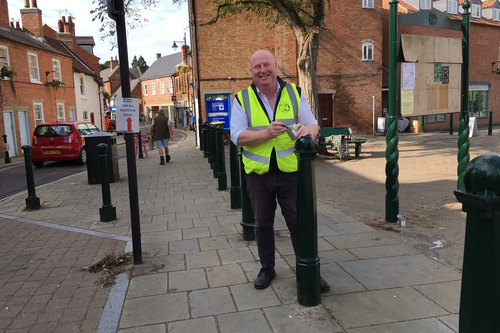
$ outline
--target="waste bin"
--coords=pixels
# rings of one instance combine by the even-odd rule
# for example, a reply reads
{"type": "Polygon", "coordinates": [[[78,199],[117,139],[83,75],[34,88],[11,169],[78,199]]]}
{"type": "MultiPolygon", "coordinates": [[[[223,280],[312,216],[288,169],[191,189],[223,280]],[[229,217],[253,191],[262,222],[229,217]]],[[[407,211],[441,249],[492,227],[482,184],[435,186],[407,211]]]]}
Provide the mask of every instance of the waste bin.
{"type": "Polygon", "coordinates": [[[118,158],[116,140],[116,135],[114,134],[103,132],[97,132],[85,137],[85,142],[87,153],[87,164],[88,184],[101,184],[101,174],[100,159],[97,147],[98,143],[104,143],[108,145],[107,156],[109,175],[109,182],[112,183],[118,180],[119,178],[118,158]]]}

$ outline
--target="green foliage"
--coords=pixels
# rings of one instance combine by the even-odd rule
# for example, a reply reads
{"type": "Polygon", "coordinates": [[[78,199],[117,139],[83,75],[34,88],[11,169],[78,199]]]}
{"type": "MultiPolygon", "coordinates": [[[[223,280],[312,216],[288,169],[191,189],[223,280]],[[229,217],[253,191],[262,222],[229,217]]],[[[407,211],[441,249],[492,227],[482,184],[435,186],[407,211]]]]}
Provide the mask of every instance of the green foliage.
{"type": "Polygon", "coordinates": [[[106,63],[100,64],[99,65],[100,70],[102,70],[110,68],[110,62],[109,60],[105,62],[106,63]]]}
{"type": "Polygon", "coordinates": [[[18,75],[18,73],[10,67],[5,66],[1,68],[0,73],[0,79],[4,78],[9,80],[11,89],[15,97],[16,93],[16,89],[14,83],[14,77],[18,75]]]}
{"type": "Polygon", "coordinates": [[[149,67],[146,62],[142,55],[137,59],[137,55],[136,57],[135,54],[131,64],[132,68],[137,68],[138,66],[142,74],[146,71],[149,67]]]}
{"type": "Polygon", "coordinates": [[[49,85],[53,87],[57,90],[60,87],[64,87],[65,85],[65,83],[59,80],[55,79],[52,79],[54,80],[48,82],[47,85],[49,85]]]}
{"type": "Polygon", "coordinates": [[[189,73],[191,69],[190,66],[184,63],[182,63],[178,65],[177,64],[176,68],[179,73],[189,73]]]}
{"type": "MultiPolygon", "coordinates": [[[[142,27],[147,20],[141,15],[141,10],[150,10],[156,7],[165,0],[124,0],[125,18],[127,25],[127,29],[133,29],[142,27]]],[[[108,17],[106,0],[93,0],[94,7],[90,12],[92,16],[92,21],[98,20],[101,24],[99,31],[102,33],[101,40],[109,39],[112,45],[111,50],[117,46],[115,37],[116,31],[116,22],[108,17]]],[[[172,4],[180,4],[188,0],[172,0],[172,4]]]]}
{"type": "Polygon", "coordinates": [[[108,92],[104,91],[103,92],[103,98],[107,100],[109,104],[111,96],[108,92]]]}

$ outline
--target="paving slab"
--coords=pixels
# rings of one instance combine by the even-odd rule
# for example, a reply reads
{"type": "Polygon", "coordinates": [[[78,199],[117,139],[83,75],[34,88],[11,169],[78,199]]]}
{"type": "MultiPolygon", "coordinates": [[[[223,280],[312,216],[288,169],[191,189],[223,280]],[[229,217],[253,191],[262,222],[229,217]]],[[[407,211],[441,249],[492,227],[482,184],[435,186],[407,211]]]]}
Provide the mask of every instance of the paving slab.
{"type": "Polygon", "coordinates": [[[246,333],[250,332],[269,333],[273,332],[265,318],[261,310],[252,310],[250,311],[246,311],[217,316],[218,321],[221,333],[246,333]]]}
{"type": "MultiPolygon", "coordinates": [[[[214,317],[207,317],[203,318],[193,319],[183,321],[173,322],[168,324],[168,333],[192,333],[196,332],[211,333],[216,333],[218,332],[216,323],[214,317]]],[[[161,333],[165,333],[164,329],[161,333]]]]}
{"type": "Polygon", "coordinates": [[[459,312],[460,300],[461,285],[461,281],[454,281],[450,282],[446,282],[434,284],[415,286],[414,288],[444,308],[449,312],[455,314],[459,312]]]}
{"type": "Polygon", "coordinates": [[[429,319],[425,319],[389,324],[375,326],[371,326],[366,328],[362,328],[358,329],[348,330],[348,333],[389,333],[412,332],[421,332],[444,333],[454,333],[454,331],[438,320],[434,318],[429,319]]]}
{"type": "Polygon", "coordinates": [[[215,288],[193,291],[190,295],[190,306],[192,318],[202,317],[227,313],[235,312],[236,310],[234,303],[228,288],[226,287],[221,287],[219,288],[215,288]]]}
{"type": "Polygon", "coordinates": [[[255,290],[253,282],[248,284],[238,285],[230,287],[231,291],[238,309],[238,311],[244,311],[246,310],[263,308],[271,306],[281,305],[280,301],[272,288],[268,288],[263,290],[255,290]]]}

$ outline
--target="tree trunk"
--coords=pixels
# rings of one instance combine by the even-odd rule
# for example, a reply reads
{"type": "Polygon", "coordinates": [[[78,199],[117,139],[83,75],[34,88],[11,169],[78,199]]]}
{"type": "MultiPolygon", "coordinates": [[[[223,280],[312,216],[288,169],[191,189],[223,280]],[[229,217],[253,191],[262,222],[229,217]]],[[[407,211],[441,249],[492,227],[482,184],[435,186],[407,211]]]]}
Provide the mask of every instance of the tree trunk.
{"type": "Polygon", "coordinates": [[[320,28],[314,27],[308,31],[307,35],[303,36],[296,36],[299,49],[297,60],[298,76],[298,82],[302,90],[303,95],[308,99],[313,114],[318,121],[318,124],[321,128],[321,122],[319,106],[319,101],[317,93],[317,84],[316,71],[318,54],[318,50],[320,42],[320,28]]]}

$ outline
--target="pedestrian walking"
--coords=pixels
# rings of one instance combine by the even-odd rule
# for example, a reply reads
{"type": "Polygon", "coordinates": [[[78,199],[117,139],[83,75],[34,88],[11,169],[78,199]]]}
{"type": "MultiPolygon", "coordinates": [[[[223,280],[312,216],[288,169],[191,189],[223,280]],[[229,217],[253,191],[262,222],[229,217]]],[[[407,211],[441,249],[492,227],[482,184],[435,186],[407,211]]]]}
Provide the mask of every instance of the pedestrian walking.
{"type": "Polygon", "coordinates": [[[152,137],[159,151],[160,157],[160,165],[164,165],[170,161],[170,158],[168,145],[170,140],[173,140],[173,133],[170,121],[165,115],[165,111],[161,108],[158,113],[158,116],[154,118],[150,129],[152,137]],[[163,155],[165,151],[165,156],[163,155]]]}

